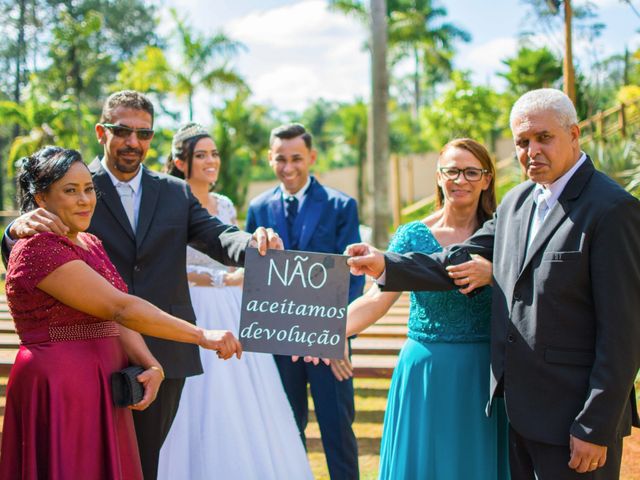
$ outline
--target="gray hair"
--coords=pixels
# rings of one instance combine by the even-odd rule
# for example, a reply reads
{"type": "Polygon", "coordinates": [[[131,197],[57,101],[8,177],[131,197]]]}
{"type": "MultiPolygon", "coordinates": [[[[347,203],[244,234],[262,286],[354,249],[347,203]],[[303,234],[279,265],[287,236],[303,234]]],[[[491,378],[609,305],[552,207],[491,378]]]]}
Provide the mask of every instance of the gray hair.
{"type": "Polygon", "coordinates": [[[559,124],[567,129],[578,123],[577,114],[575,107],[567,95],[560,90],[548,88],[543,88],[530,91],[521,96],[515,103],[512,108],[510,116],[510,125],[512,129],[515,121],[525,115],[547,111],[552,111],[556,114],[559,124]]]}

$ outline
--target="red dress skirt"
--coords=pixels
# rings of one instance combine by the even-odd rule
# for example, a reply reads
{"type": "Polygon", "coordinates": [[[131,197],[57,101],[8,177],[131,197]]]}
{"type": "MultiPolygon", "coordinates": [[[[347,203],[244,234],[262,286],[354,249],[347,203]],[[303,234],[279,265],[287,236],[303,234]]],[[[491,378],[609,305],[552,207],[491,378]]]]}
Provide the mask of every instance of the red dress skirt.
{"type": "Polygon", "coordinates": [[[84,261],[118,288],[127,289],[97,239],[89,234],[81,234],[90,250],[84,250],[62,237],[51,234],[39,234],[29,239],[19,241],[12,251],[7,272],[7,299],[22,343],[9,377],[0,458],[0,479],[39,479],[62,480],[90,479],[95,480],[117,480],[142,479],[138,450],[130,409],[113,407],[110,385],[110,374],[128,365],[116,323],[103,321],[67,307],[38,289],[37,284],[51,272],[66,262],[76,260],[84,261]]]}

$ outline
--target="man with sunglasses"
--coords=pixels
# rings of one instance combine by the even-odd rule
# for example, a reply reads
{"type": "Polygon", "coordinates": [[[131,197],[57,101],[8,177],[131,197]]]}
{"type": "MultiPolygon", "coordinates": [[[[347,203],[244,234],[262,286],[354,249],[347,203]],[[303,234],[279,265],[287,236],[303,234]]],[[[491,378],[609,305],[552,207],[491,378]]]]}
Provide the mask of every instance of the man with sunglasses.
{"type": "MultiPolygon", "coordinates": [[[[142,166],[153,137],[154,108],[149,99],[138,91],[123,91],[112,94],[105,102],[100,121],[95,128],[97,138],[104,149],[103,157],[95,159],[89,166],[98,195],[95,211],[88,231],[101,239],[110,258],[127,284],[130,293],[145,299],[162,309],[194,324],[195,316],[190,299],[186,274],[186,245],[190,245],[226,265],[243,265],[246,246],[257,246],[263,254],[267,248],[282,248],[282,242],[272,230],[260,228],[251,236],[210,216],[193,195],[186,183],[176,178],[151,171],[142,166]]],[[[143,472],[146,480],[156,479],[159,453],[177,410],[181,392],[186,377],[202,373],[198,349],[192,345],[149,337],[144,337],[148,347],[164,369],[143,373],[164,377],[147,379],[155,385],[162,381],[155,400],[145,410],[134,410],[134,420],[143,472]]],[[[8,258],[12,240],[45,231],[64,234],[67,228],[58,217],[42,208],[21,216],[11,224],[2,244],[3,261],[8,258]]]]}
{"type": "MultiPolygon", "coordinates": [[[[566,95],[555,89],[538,89],[523,95],[512,107],[510,122],[517,156],[529,179],[509,192],[498,207],[496,215],[462,245],[451,247],[451,252],[464,248],[493,260],[492,345],[489,414],[494,397],[504,396],[510,426],[509,435],[511,478],[515,480],[577,480],[581,479],[610,480],[619,479],[623,437],[630,434],[631,426],[640,426],[633,383],[640,365],[640,203],[597,169],[579,146],[580,134],[575,107],[566,95]]],[[[381,253],[365,244],[348,246],[353,273],[373,275],[386,290],[447,290],[463,284],[464,272],[449,275],[446,268],[449,252],[430,255],[381,253]]]]}

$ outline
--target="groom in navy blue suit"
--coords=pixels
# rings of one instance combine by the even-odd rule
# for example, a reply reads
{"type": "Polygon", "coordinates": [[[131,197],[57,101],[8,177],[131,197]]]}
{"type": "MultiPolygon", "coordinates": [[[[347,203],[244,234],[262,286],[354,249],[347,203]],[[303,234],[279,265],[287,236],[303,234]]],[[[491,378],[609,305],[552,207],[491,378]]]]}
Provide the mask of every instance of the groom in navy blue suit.
{"type": "MultiPolygon", "coordinates": [[[[276,128],[271,132],[269,156],[269,162],[281,184],[277,187],[267,191],[252,200],[248,210],[246,226],[247,231],[252,232],[258,227],[271,227],[281,236],[285,249],[327,253],[343,253],[347,245],[360,240],[356,200],[338,191],[320,184],[308,171],[315,162],[317,153],[312,147],[312,137],[301,124],[290,124],[276,128]]],[[[331,366],[292,361],[290,357],[276,355],[275,360],[303,442],[305,438],[304,431],[308,421],[307,382],[310,386],[331,480],[350,480],[359,478],[357,443],[352,428],[355,414],[352,378],[345,379],[340,373],[341,365],[349,359],[333,360],[331,366]]],[[[349,295],[350,302],[362,294],[364,285],[364,276],[351,276],[349,295]]]]}

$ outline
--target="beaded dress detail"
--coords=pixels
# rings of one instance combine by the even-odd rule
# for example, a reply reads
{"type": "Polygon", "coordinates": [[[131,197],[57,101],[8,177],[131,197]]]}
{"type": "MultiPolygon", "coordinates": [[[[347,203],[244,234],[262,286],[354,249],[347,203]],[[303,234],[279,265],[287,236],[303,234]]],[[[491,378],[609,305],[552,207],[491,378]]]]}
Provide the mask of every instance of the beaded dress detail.
{"type": "Polygon", "coordinates": [[[86,263],[119,290],[126,292],[127,287],[106,254],[100,241],[93,235],[86,233],[79,234],[87,246],[88,250],[76,245],[66,238],[50,233],[42,233],[16,243],[8,266],[6,288],[7,300],[21,343],[26,344],[53,341],[75,340],[120,335],[115,323],[94,317],[69,307],[37,288],[37,284],[53,271],[69,261],[80,260],[86,263]]]}
{"type": "Polygon", "coordinates": [[[79,479],[106,480],[143,480],[132,417],[130,409],[114,407],[111,394],[110,375],[127,366],[128,360],[120,341],[118,324],[89,315],[64,304],[38,288],[38,284],[55,270],[69,262],[82,261],[118,289],[126,293],[126,285],[109,259],[99,240],[86,232],[78,234],[88,249],[78,246],[65,237],[49,233],[41,233],[27,239],[19,240],[13,248],[9,260],[6,283],[7,299],[21,343],[7,385],[0,465],[0,478],[30,480],[45,478],[52,480],[79,479]]]}
{"type": "MultiPolygon", "coordinates": [[[[490,346],[489,335],[491,300],[490,288],[485,288],[471,299],[455,290],[440,292],[411,292],[407,340],[402,348],[392,377],[385,414],[381,443],[379,480],[414,479],[451,479],[508,480],[506,419],[503,410],[496,408],[491,419],[484,416],[484,408],[488,399],[490,346]]],[[[388,249],[398,253],[417,252],[429,254],[442,251],[442,247],[428,227],[421,222],[412,222],[399,228],[388,249]]]]}
{"type": "MultiPolygon", "coordinates": [[[[479,294],[470,298],[455,290],[440,292],[410,292],[410,311],[408,323],[408,337],[420,342],[489,342],[491,304],[491,289],[485,286],[479,294]]],[[[397,253],[418,252],[429,254],[442,251],[442,248],[428,227],[419,221],[400,226],[390,243],[389,250],[397,253]]]]}

